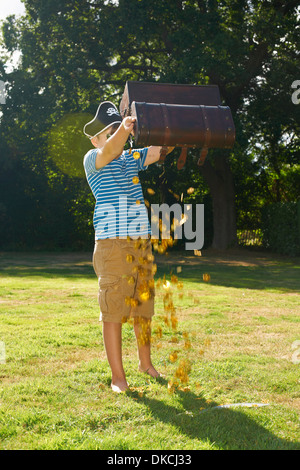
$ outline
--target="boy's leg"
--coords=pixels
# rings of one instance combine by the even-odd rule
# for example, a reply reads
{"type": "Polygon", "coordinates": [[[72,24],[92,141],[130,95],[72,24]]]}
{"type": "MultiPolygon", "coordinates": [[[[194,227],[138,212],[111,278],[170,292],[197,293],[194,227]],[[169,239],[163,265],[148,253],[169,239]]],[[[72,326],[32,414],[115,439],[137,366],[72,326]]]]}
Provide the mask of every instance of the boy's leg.
{"type": "Polygon", "coordinates": [[[116,392],[121,392],[126,390],[129,388],[126,379],[122,361],[122,323],[108,322],[103,321],[103,335],[104,343],[108,360],[112,373],[112,377],[111,388],[116,392]]]}
{"type": "Polygon", "coordinates": [[[135,335],[137,340],[139,360],[139,371],[148,373],[151,377],[160,377],[161,375],[154,367],[151,360],[151,321],[142,317],[134,318],[134,327],[135,335]]]}

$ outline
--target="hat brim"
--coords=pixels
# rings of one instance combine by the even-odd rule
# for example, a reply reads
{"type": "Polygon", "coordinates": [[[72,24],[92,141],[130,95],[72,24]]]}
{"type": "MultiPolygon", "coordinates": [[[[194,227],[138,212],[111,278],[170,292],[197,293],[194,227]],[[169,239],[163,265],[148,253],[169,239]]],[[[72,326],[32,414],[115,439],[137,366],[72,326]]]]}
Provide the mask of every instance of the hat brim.
{"type": "Polygon", "coordinates": [[[92,138],[104,132],[114,125],[119,124],[119,126],[122,122],[122,118],[121,116],[116,119],[116,120],[111,122],[104,127],[99,130],[98,130],[101,125],[98,119],[99,114],[101,106],[105,104],[110,104],[116,109],[113,103],[109,102],[110,101],[106,101],[99,104],[97,111],[93,119],[86,124],[83,129],[83,133],[88,137],[91,139],[92,138]]]}
{"type": "Polygon", "coordinates": [[[84,134],[91,139],[91,138],[95,137],[100,134],[104,132],[116,124],[120,125],[122,121],[116,121],[112,123],[107,126],[103,129],[97,133],[93,135],[91,135],[85,132],[85,131],[84,129],[84,134]]]}

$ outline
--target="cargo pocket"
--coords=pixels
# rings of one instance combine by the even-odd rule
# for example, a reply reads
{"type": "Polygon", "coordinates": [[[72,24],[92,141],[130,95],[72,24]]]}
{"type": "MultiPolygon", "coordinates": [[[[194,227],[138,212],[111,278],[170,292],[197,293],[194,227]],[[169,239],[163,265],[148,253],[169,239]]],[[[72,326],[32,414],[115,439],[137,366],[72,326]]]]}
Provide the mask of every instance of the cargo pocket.
{"type": "Polygon", "coordinates": [[[115,248],[115,244],[116,240],[114,239],[106,239],[102,241],[100,250],[102,259],[105,260],[109,259],[111,256],[115,248]]]}
{"type": "Polygon", "coordinates": [[[100,309],[101,314],[107,314],[113,316],[119,313],[121,307],[120,302],[120,283],[118,278],[113,276],[105,276],[105,278],[99,278],[99,289],[98,298],[100,309]]]}

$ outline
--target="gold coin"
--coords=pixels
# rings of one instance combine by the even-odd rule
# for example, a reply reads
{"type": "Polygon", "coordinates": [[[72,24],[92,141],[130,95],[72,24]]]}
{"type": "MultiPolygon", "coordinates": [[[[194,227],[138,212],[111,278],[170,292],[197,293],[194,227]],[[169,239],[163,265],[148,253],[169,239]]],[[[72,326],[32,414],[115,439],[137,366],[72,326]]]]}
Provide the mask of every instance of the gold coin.
{"type": "Polygon", "coordinates": [[[155,192],[152,188],[148,188],[147,191],[149,195],[154,195],[155,193],[155,192]]]}
{"type": "Polygon", "coordinates": [[[174,351],[174,352],[169,355],[169,358],[170,362],[174,363],[177,359],[178,355],[177,356],[177,352],[174,351]]]}
{"type": "Polygon", "coordinates": [[[141,300],[141,301],[145,302],[149,300],[151,296],[150,291],[145,291],[143,292],[139,295],[139,296],[141,300]]]}
{"type": "Polygon", "coordinates": [[[135,178],[134,176],[132,180],[133,184],[138,184],[139,183],[139,179],[136,175],[135,178]]]}
{"type": "Polygon", "coordinates": [[[133,154],[133,158],[136,160],[140,158],[140,153],[138,152],[134,152],[133,154]]]}
{"type": "Polygon", "coordinates": [[[134,285],[135,284],[135,280],[133,276],[130,276],[128,279],[128,284],[130,285],[134,285]]]}

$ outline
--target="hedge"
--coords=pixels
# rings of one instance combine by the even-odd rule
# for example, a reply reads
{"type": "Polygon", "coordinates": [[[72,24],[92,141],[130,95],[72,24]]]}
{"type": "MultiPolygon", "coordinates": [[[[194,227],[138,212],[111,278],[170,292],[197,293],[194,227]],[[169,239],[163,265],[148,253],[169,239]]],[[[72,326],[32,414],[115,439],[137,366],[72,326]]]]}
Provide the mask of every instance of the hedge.
{"type": "Polygon", "coordinates": [[[280,202],[265,206],[262,210],[262,243],[264,247],[269,249],[274,252],[286,255],[295,256],[300,255],[300,201],[296,202],[280,202]]]}

